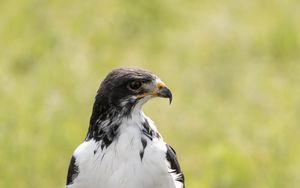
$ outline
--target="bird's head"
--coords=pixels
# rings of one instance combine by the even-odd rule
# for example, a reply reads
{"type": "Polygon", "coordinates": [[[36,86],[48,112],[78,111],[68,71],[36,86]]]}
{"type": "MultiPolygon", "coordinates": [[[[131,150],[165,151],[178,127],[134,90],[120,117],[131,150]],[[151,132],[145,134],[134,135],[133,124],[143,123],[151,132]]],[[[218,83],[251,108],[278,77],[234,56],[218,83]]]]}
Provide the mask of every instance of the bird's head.
{"type": "Polygon", "coordinates": [[[150,99],[155,97],[159,97],[168,98],[171,104],[172,98],[172,94],[168,87],[155,75],[147,71],[141,69],[123,68],[119,68],[121,69],[116,69],[110,72],[102,82],[95,98],[94,108],[93,111],[94,115],[101,116],[104,112],[108,112],[112,110],[123,113],[128,115],[135,109],[140,110],[144,103],[150,99]]]}
{"type": "Polygon", "coordinates": [[[139,108],[140,107],[151,98],[158,97],[168,98],[171,104],[172,98],[172,93],[164,83],[155,75],[147,71],[139,69],[126,68],[122,68],[114,70],[108,74],[101,84],[99,89],[97,93],[96,100],[103,101],[100,99],[105,99],[109,106],[125,110],[130,110],[135,107],[139,108]]]}

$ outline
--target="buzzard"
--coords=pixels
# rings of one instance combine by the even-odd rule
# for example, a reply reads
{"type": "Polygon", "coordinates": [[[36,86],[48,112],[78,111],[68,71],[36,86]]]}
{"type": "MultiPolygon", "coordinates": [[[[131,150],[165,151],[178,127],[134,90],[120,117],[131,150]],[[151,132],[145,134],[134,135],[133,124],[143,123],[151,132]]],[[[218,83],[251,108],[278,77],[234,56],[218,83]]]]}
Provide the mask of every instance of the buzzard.
{"type": "Polygon", "coordinates": [[[157,97],[168,98],[171,104],[172,98],[171,92],[167,87],[157,76],[145,70],[128,68],[122,68],[111,71],[102,82],[98,90],[96,95],[87,135],[83,143],[80,144],[74,152],[69,165],[66,187],[69,188],[184,188],[184,177],[177,160],[175,151],[170,145],[166,144],[154,124],[142,111],[142,106],[150,99],[157,97]]]}

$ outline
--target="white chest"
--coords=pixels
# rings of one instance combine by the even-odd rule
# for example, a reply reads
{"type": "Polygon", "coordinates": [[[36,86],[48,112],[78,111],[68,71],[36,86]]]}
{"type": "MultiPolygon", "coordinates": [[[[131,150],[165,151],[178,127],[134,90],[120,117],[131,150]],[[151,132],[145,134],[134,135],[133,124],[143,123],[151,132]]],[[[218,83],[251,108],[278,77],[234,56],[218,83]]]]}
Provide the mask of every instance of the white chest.
{"type": "Polygon", "coordinates": [[[78,176],[74,181],[74,183],[67,188],[154,188],[171,188],[175,187],[173,180],[168,171],[166,160],[166,147],[164,141],[160,138],[155,138],[151,140],[141,133],[140,122],[129,120],[121,123],[118,137],[106,148],[101,149],[98,143],[93,140],[85,142],[78,147],[75,152],[76,162],[79,168],[79,172],[78,176]],[[142,142],[142,140],[146,141],[146,147],[142,142]]]}

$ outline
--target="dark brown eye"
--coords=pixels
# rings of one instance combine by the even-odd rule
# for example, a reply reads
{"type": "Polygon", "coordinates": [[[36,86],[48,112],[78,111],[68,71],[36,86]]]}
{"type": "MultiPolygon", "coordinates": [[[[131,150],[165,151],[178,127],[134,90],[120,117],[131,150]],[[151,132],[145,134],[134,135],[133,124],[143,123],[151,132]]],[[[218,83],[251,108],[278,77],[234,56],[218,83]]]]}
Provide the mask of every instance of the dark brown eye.
{"type": "Polygon", "coordinates": [[[129,84],[129,88],[133,90],[138,90],[142,85],[143,84],[139,81],[134,81],[129,84]]]}

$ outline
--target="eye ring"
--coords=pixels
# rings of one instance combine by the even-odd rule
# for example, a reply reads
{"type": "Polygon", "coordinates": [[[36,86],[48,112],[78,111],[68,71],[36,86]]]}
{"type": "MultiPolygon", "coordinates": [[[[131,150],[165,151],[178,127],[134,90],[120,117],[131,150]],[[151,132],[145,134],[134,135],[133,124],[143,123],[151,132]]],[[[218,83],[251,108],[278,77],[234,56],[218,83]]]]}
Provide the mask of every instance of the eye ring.
{"type": "Polygon", "coordinates": [[[134,81],[130,83],[128,87],[132,90],[137,90],[142,86],[142,82],[138,81],[134,81]]]}

